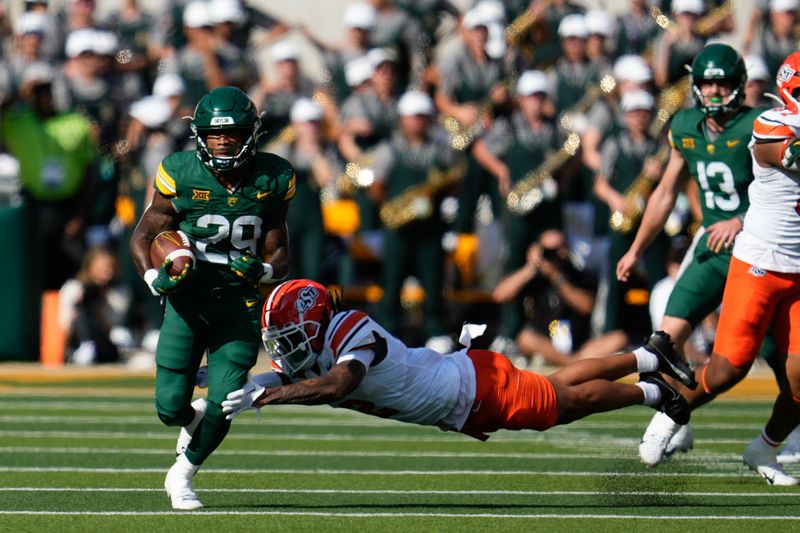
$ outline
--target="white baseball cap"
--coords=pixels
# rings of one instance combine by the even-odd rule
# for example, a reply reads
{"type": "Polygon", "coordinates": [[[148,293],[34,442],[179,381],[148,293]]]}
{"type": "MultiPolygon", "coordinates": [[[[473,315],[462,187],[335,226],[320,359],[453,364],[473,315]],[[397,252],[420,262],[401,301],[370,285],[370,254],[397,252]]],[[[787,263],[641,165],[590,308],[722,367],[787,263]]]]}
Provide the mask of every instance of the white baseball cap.
{"type": "Polygon", "coordinates": [[[290,121],[297,123],[301,122],[318,121],[322,119],[324,113],[322,107],[310,99],[306,98],[300,98],[291,106],[290,117],[290,121]]]}
{"type": "Polygon", "coordinates": [[[703,14],[705,11],[705,4],[703,0],[673,0],[671,9],[674,14],[685,13],[687,12],[699,15],[703,14]]]}
{"type": "Polygon", "coordinates": [[[95,52],[95,30],[90,28],[86,28],[73,31],[67,37],[65,44],[65,51],[67,56],[71,58],[77,57],[85,52],[95,52]]]}
{"type": "Polygon", "coordinates": [[[385,62],[397,62],[397,54],[393,49],[387,48],[374,48],[368,51],[367,56],[370,60],[372,62],[373,68],[378,69],[376,68],[385,62]]]}
{"type": "Polygon", "coordinates": [[[800,0],[770,0],[769,6],[770,12],[790,12],[798,10],[800,7],[800,0]]]}
{"type": "Polygon", "coordinates": [[[529,70],[522,73],[518,80],[516,88],[516,92],[518,95],[527,96],[537,93],[548,93],[550,88],[549,79],[546,74],[538,70],[529,70]]]}
{"type": "Polygon", "coordinates": [[[761,81],[768,81],[770,78],[769,72],[766,64],[763,58],[758,55],[746,55],[744,59],[746,70],[748,80],[761,81]]]}
{"type": "Polygon", "coordinates": [[[571,14],[564,17],[559,25],[558,34],[561,38],[575,37],[584,39],[588,37],[589,33],[585,17],[580,14],[571,14]]]}
{"type": "Polygon", "coordinates": [[[148,96],[132,103],[129,110],[129,114],[148,128],[158,128],[164,125],[168,121],[172,114],[170,106],[166,99],[158,96],[148,96]]]}
{"type": "Polygon", "coordinates": [[[652,110],[655,105],[654,97],[649,92],[638,90],[633,90],[625,93],[622,97],[620,106],[623,112],[627,112],[639,110],[652,110]]]}
{"type": "Polygon", "coordinates": [[[358,2],[350,5],[344,10],[343,21],[345,26],[349,28],[357,28],[367,30],[373,29],[376,24],[378,14],[374,7],[370,4],[362,2],[358,2]]]}
{"type": "Polygon", "coordinates": [[[345,65],[345,78],[349,87],[357,87],[372,77],[374,70],[374,66],[372,61],[367,54],[349,61],[345,65]]]}
{"type": "Polygon", "coordinates": [[[503,3],[498,0],[482,0],[473,7],[480,13],[483,20],[487,23],[496,23],[505,24],[506,20],[506,11],[503,3]]]}
{"type": "Polygon", "coordinates": [[[610,15],[605,11],[597,9],[586,11],[585,20],[589,35],[597,34],[609,37],[614,33],[615,25],[610,15]]]}
{"type": "Polygon", "coordinates": [[[419,91],[408,91],[402,95],[398,102],[398,113],[402,116],[427,115],[433,115],[435,111],[434,103],[428,95],[419,91]]]}
{"type": "Polygon", "coordinates": [[[209,4],[209,10],[212,23],[216,24],[227,23],[241,24],[247,19],[247,14],[238,0],[212,0],[209,4]]]}
{"type": "Polygon", "coordinates": [[[183,25],[189,28],[198,28],[213,25],[212,16],[209,8],[209,4],[203,0],[196,0],[186,4],[183,13],[183,25]]]}
{"type": "Polygon", "coordinates": [[[23,69],[21,84],[23,85],[34,82],[41,84],[52,83],[55,77],[55,70],[53,66],[48,63],[41,61],[37,61],[30,64],[23,69]]]}
{"type": "Polygon", "coordinates": [[[281,40],[273,45],[270,49],[270,56],[273,62],[277,63],[278,62],[290,60],[298,60],[300,56],[300,50],[296,44],[288,40],[281,40]]]}
{"type": "Polygon", "coordinates": [[[15,29],[17,35],[24,35],[30,33],[44,34],[47,30],[48,24],[46,15],[40,12],[30,11],[22,14],[16,22],[15,29]]]}
{"type": "Polygon", "coordinates": [[[93,50],[96,54],[104,56],[115,56],[119,48],[119,41],[117,37],[113,32],[102,30],[94,30],[93,41],[93,50]]]}
{"type": "Polygon", "coordinates": [[[645,83],[650,82],[653,78],[653,74],[651,68],[641,56],[633,54],[627,54],[619,57],[616,61],[613,68],[613,76],[618,81],[630,81],[636,83],[645,83]]]}
{"type": "Polygon", "coordinates": [[[488,27],[489,21],[486,20],[482,11],[481,11],[476,8],[472,8],[465,13],[462,19],[462,26],[466,29],[472,29],[478,27],[488,27]]]}
{"type": "Polygon", "coordinates": [[[155,80],[153,86],[153,95],[165,98],[176,96],[182,96],[185,92],[185,83],[180,75],[173,73],[161,73],[155,80]]]}

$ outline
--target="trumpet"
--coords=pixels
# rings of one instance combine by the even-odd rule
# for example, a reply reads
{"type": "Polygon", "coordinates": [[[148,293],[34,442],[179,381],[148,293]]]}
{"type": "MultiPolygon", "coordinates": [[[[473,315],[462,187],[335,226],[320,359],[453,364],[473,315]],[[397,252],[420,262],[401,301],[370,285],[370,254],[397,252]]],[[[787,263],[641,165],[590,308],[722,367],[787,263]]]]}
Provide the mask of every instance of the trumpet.
{"type": "Polygon", "coordinates": [[[557,185],[552,175],[577,153],[581,143],[579,134],[571,132],[564,143],[559,149],[548,156],[537,168],[525,175],[522,179],[518,181],[513,189],[506,198],[506,204],[510,211],[518,215],[525,215],[536,209],[544,199],[553,199],[557,193],[557,185]]]}
{"type": "Polygon", "coordinates": [[[399,229],[412,222],[429,219],[433,214],[433,197],[443,189],[459,182],[465,173],[467,168],[466,161],[462,158],[457,165],[446,169],[431,168],[427,180],[422,183],[411,186],[397,196],[385,202],[381,207],[379,213],[380,219],[387,228],[393,230],[399,229]]]}
{"type": "MultiPolygon", "coordinates": [[[[609,226],[613,231],[624,234],[628,234],[634,229],[641,219],[644,213],[647,203],[649,197],[655,187],[655,182],[651,177],[642,172],[624,192],[624,197],[626,202],[627,208],[626,212],[615,211],[610,215],[609,222],[609,226]]],[[[668,158],[670,150],[669,145],[663,145],[653,157],[662,164],[666,162],[668,158]]]]}
{"type": "Polygon", "coordinates": [[[335,183],[338,191],[344,195],[349,196],[353,196],[360,189],[369,187],[374,181],[374,172],[371,167],[374,159],[374,149],[363,153],[355,162],[348,162],[345,167],[344,171],[338,176],[335,183]]]}

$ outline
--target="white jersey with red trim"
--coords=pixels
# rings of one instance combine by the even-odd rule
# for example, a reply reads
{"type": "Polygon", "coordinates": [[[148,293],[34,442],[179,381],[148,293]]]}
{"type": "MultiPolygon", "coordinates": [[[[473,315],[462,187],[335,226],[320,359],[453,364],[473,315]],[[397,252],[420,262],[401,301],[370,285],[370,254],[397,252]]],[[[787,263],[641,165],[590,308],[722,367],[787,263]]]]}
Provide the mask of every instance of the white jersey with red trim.
{"type": "MultiPolygon", "coordinates": [[[[789,273],[800,272],[800,173],[789,171],[780,167],[761,167],[753,156],[753,180],[748,189],[750,204],[745,216],[743,230],[736,239],[733,255],[746,263],[771,271],[789,273]]],[[[754,122],[752,139],[750,145],[751,153],[755,144],[769,142],[781,142],[786,139],[798,137],[800,133],[800,116],[784,108],[777,108],[763,112],[754,122]]]]}
{"type": "Polygon", "coordinates": [[[436,425],[446,429],[460,429],[466,421],[475,396],[475,369],[465,350],[444,356],[428,348],[410,348],[389,333],[365,313],[358,311],[345,311],[334,315],[326,332],[324,346],[313,367],[297,377],[305,378],[323,375],[344,358],[365,349],[371,350],[374,355],[363,380],[355,390],[332,406],[352,409],[372,415],[424,425],[436,425]]]}

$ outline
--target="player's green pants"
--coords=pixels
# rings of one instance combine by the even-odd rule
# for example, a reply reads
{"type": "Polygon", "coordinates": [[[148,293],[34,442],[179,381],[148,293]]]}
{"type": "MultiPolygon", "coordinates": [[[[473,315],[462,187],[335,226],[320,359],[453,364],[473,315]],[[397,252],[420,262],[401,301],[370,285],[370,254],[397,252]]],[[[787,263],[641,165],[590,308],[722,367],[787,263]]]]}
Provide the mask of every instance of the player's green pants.
{"type": "Polygon", "coordinates": [[[384,259],[382,270],[382,281],[383,297],[378,307],[379,322],[391,332],[398,332],[403,312],[400,297],[401,290],[406,277],[413,274],[418,278],[425,293],[425,299],[423,303],[424,329],[428,337],[445,335],[442,288],[443,284],[443,267],[444,255],[441,243],[442,229],[437,223],[413,223],[399,230],[387,230],[385,234],[384,259]]]}
{"type": "Polygon", "coordinates": [[[221,410],[221,404],[227,394],[245,385],[248,371],[256,362],[260,340],[260,301],[255,289],[248,291],[226,287],[215,289],[192,286],[191,292],[178,293],[167,298],[166,310],[156,353],[156,408],[160,419],[168,426],[184,426],[191,422],[195,412],[190,405],[195,385],[196,373],[206,350],[208,369],[208,406],[202,422],[195,431],[185,455],[192,464],[199,465],[214,451],[224,438],[230,426],[221,410]]]}

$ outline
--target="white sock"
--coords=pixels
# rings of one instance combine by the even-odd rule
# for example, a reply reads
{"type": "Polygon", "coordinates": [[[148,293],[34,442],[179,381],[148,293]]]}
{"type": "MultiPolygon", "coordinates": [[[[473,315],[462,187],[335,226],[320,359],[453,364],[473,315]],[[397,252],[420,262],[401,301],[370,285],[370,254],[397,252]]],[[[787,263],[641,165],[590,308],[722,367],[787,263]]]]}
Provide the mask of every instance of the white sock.
{"type": "Polygon", "coordinates": [[[186,456],[184,452],[176,458],[176,465],[178,465],[180,469],[187,473],[191,475],[195,474],[200,467],[191,463],[186,456]]]}
{"type": "Polygon", "coordinates": [[[637,361],[637,372],[640,373],[654,372],[658,370],[659,366],[659,361],[657,356],[647,350],[643,347],[640,347],[633,351],[637,361]]]}
{"type": "Polygon", "coordinates": [[[642,405],[653,407],[659,404],[661,400],[661,391],[659,387],[653,383],[643,382],[636,382],[636,386],[640,387],[644,394],[644,398],[642,402],[642,405]]]}

